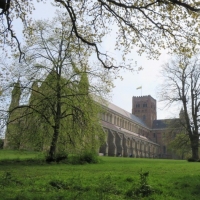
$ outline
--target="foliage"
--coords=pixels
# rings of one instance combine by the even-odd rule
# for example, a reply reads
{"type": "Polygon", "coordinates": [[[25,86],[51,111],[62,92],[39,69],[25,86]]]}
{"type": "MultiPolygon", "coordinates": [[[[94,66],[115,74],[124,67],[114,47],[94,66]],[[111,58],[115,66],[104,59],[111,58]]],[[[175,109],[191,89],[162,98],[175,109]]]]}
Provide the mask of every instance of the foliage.
{"type": "Polygon", "coordinates": [[[142,169],[140,173],[139,172],[140,178],[140,182],[139,187],[135,190],[135,194],[138,196],[140,196],[145,197],[150,195],[151,193],[152,195],[153,190],[149,184],[148,186],[147,179],[147,178],[149,174],[149,172],[142,172],[142,169]]]}
{"type": "Polygon", "coordinates": [[[176,157],[176,158],[183,159],[187,159],[190,155],[191,157],[191,145],[189,137],[186,133],[186,131],[182,124],[184,118],[183,114],[183,110],[181,110],[180,114],[178,119],[169,119],[167,123],[167,128],[163,137],[165,145],[167,146],[169,151],[173,153],[176,157]]]}
{"type": "MultiPolygon", "coordinates": [[[[193,48],[197,43],[199,32],[199,2],[193,0],[184,2],[175,0],[161,1],[157,1],[147,0],[149,1],[138,0],[134,2],[116,0],[112,1],[94,0],[74,1],[52,0],[50,3],[54,2],[55,10],[57,6],[64,11],[65,15],[69,17],[70,28],[74,37],[78,38],[79,44],[84,43],[91,49],[95,50],[97,58],[103,66],[109,68],[116,67],[112,57],[110,58],[108,54],[100,50],[99,44],[101,44],[103,36],[109,35],[112,29],[111,25],[117,27],[116,40],[116,44],[115,48],[123,50],[123,54],[128,54],[133,47],[137,46],[139,54],[146,52],[152,57],[156,57],[160,53],[160,49],[170,48],[176,51],[190,52],[189,50],[193,48]]],[[[32,21],[33,16],[31,14],[35,8],[35,2],[19,0],[11,0],[10,9],[6,10],[2,10],[0,21],[1,25],[0,29],[1,33],[1,45],[5,43],[19,49],[21,57],[25,51],[20,50],[20,43],[16,35],[13,24],[14,19],[20,19],[24,25],[25,30],[23,33],[25,37],[35,31],[32,21]]],[[[42,6],[42,2],[49,2],[44,0],[38,0],[40,8],[42,6]]],[[[44,4],[44,10],[46,8],[44,4]]]]}
{"type": "Polygon", "coordinates": [[[98,163],[99,161],[99,160],[98,156],[96,152],[88,151],[83,152],[80,156],[80,162],[82,163],[86,163],[84,162],[89,163],[98,163]]]}
{"type": "Polygon", "coordinates": [[[187,158],[188,162],[195,162],[198,161],[193,158],[188,158],[188,160],[187,158]]]}
{"type": "Polygon", "coordinates": [[[142,169],[140,173],[139,171],[140,179],[140,181],[137,187],[136,186],[136,189],[134,184],[133,188],[129,189],[126,193],[127,196],[130,197],[147,197],[151,195],[154,191],[150,185],[149,185],[147,181],[147,177],[149,176],[149,172],[143,172],[142,169]]]}
{"type": "Polygon", "coordinates": [[[174,140],[171,141],[169,145],[169,148],[183,159],[188,158],[191,154],[191,145],[190,140],[188,135],[184,133],[178,133],[174,139],[174,140]]]}
{"type": "Polygon", "coordinates": [[[94,101],[93,96],[97,94],[101,96],[107,94],[112,86],[109,76],[105,76],[106,70],[95,70],[95,67],[91,68],[88,64],[88,58],[89,52],[83,47],[80,49],[75,38],[71,35],[66,17],[59,14],[56,18],[51,21],[39,21],[35,22],[35,31],[27,40],[27,45],[23,48],[27,51],[26,62],[22,63],[28,83],[24,85],[21,84],[22,90],[29,90],[30,97],[28,103],[19,106],[19,101],[12,95],[12,101],[18,101],[18,107],[10,108],[11,116],[14,120],[17,116],[13,114],[15,110],[22,110],[19,114],[20,123],[10,123],[20,130],[14,133],[15,128],[5,137],[13,142],[21,141],[16,147],[41,151],[48,151],[47,161],[56,161],[56,154],[76,154],[86,150],[97,151],[104,140],[104,133],[99,121],[98,115],[101,111],[101,107],[94,101]],[[18,137],[18,140],[11,136],[15,135],[19,136],[23,133],[23,137],[18,137]]]}

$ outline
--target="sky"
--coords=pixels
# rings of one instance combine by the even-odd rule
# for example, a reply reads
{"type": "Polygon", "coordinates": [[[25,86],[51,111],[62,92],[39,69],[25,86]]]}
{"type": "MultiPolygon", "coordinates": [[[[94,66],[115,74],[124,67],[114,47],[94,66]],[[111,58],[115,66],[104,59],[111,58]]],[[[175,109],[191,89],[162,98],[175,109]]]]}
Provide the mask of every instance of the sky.
{"type": "Polygon", "coordinates": [[[157,92],[160,85],[163,81],[161,77],[160,72],[163,63],[164,64],[169,59],[168,55],[163,54],[159,59],[160,60],[148,60],[144,55],[140,57],[136,55],[134,55],[136,60],[137,60],[138,65],[142,66],[143,70],[142,70],[138,72],[134,72],[132,73],[128,71],[122,72],[123,81],[119,79],[114,81],[115,88],[113,89],[112,94],[112,102],[116,105],[120,107],[129,112],[131,112],[132,108],[132,97],[135,96],[150,95],[155,99],[157,100],[157,118],[160,119],[170,118],[177,117],[177,113],[173,113],[173,108],[171,109],[165,109],[165,104],[164,104],[159,101],[157,92]],[[136,89],[141,86],[142,86],[142,89],[136,89]]]}
{"type": "MultiPolygon", "coordinates": [[[[110,96],[111,96],[110,101],[116,105],[129,112],[131,112],[132,108],[132,96],[150,95],[157,100],[157,118],[160,119],[177,117],[178,109],[170,108],[164,109],[164,105],[159,101],[157,93],[158,88],[162,82],[162,78],[160,77],[159,73],[163,64],[169,60],[170,56],[164,51],[158,60],[149,60],[145,54],[139,57],[133,48],[130,56],[133,59],[133,63],[136,62],[138,67],[140,66],[144,69],[138,72],[133,72],[121,70],[120,74],[123,78],[123,80],[120,79],[114,80],[115,87],[112,92],[110,96]],[[142,86],[142,89],[137,90],[136,88],[142,86]]],[[[33,13],[35,19],[50,19],[53,17],[55,10],[48,1],[47,4],[36,4],[36,9],[33,13]]],[[[109,52],[116,58],[120,58],[121,54],[116,54],[112,52],[114,44],[114,38],[112,34],[107,35],[102,46],[103,49],[109,52]]],[[[18,24],[17,22],[16,28],[19,29],[18,24]]]]}

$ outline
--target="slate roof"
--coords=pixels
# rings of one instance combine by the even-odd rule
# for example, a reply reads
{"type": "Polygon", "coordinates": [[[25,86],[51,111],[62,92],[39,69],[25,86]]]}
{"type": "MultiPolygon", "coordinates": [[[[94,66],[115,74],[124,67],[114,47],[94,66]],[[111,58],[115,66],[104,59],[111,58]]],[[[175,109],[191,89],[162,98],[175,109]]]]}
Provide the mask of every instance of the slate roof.
{"type": "Polygon", "coordinates": [[[154,120],[153,122],[152,129],[163,129],[167,127],[167,125],[166,120],[154,120]]]}
{"type": "Polygon", "coordinates": [[[180,121],[179,121],[180,119],[175,118],[173,119],[168,119],[154,120],[153,122],[152,129],[164,129],[170,126],[171,127],[175,126],[179,126],[180,125],[180,121]]]}
{"type": "Polygon", "coordinates": [[[132,114],[117,106],[112,103],[108,102],[106,102],[104,106],[105,106],[113,111],[115,111],[115,112],[120,114],[124,116],[122,117],[126,117],[130,119],[130,120],[135,122],[144,127],[149,129],[149,127],[145,124],[143,120],[132,114]]]}

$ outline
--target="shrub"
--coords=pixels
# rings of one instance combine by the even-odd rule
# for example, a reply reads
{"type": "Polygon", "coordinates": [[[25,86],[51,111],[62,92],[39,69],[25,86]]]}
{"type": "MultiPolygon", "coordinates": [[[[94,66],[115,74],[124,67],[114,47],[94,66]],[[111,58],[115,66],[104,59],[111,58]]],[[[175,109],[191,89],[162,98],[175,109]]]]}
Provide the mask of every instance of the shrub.
{"type": "Polygon", "coordinates": [[[153,190],[149,184],[148,186],[147,179],[147,178],[149,174],[149,172],[142,172],[142,169],[140,173],[139,172],[140,178],[140,183],[139,187],[135,190],[135,195],[138,196],[146,197],[152,194],[153,190]]]}
{"type": "Polygon", "coordinates": [[[94,152],[89,151],[85,151],[79,154],[76,154],[69,156],[68,163],[73,164],[85,164],[90,163],[88,164],[95,163],[99,163],[100,160],[99,159],[98,155],[94,152]]]}
{"type": "Polygon", "coordinates": [[[193,158],[188,158],[188,160],[187,158],[188,162],[196,162],[197,160],[193,158]]]}
{"type": "Polygon", "coordinates": [[[80,156],[80,162],[83,163],[98,163],[99,161],[98,155],[94,152],[90,151],[87,151],[83,152],[80,156]]]}
{"type": "Polygon", "coordinates": [[[59,153],[61,154],[57,154],[55,159],[58,164],[60,161],[66,161],[68,158],[68,154],[64,153],[59,153]]]}
{"type": "Polygon", "coordinates": [[[140,179],[140,181],[138,187],[133,187],[127,190],[126,192],[126,196],[129,197],[147,197],[151,195],[154,191],[150,185],[149,185],[147,181],[147,177],[149,176],[149,172],[142,172],[142,169],[140,173],[139,171],[140,179]]]}

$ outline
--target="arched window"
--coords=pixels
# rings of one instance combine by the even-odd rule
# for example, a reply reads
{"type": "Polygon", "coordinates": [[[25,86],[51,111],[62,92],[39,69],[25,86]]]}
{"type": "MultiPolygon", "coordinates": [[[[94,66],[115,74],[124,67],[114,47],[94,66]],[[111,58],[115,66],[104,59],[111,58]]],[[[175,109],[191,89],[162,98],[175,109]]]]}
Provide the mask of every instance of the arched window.
{"type": "Polygon", "coordinates": [[[127,146],[130,146],[130,139],[128,137],[127,142],[127,146]]]}
{"type": "Polygon", "coordinates": [[[116,126],[116,116],[114,116],[114,123],[116,126]]]}
{"type": "Polygon", "coordinates": [[[112,123],[112,114],[110,114],[110,123],[112,123]]]}

